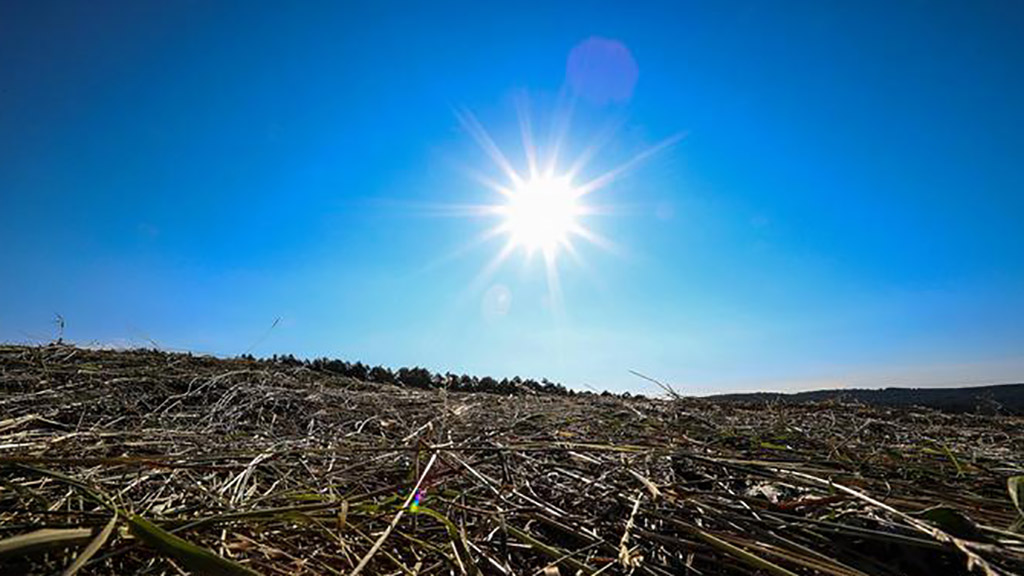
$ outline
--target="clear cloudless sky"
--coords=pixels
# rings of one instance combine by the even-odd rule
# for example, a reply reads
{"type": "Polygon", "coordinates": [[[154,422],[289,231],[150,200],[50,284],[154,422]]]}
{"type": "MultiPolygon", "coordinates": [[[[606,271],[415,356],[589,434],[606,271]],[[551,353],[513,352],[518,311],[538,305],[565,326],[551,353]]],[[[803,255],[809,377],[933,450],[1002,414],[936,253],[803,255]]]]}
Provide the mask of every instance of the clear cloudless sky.
{"type": "Polygon", "coordinates": [[[497,376],[547,377],[574,387],[651,391],[630,369],[668,381],[687,392],[856,386],[975,384],[1024,380],[1024,4],[1015,1],[749,2],[176,2],[10,0],[0,3],[0,341],[46,341],[56,336],[55,313],[67,319],[65,338],[87,345],[149,345],[223,355],[288,353],[497,376]],[[499,198],[468,174],[501,175],[459,121],[456,111],[471,111],[518,168],[524,165],[516,111],[526,108],[539,142],[569,105],[574,103],[565,159],[612,133],[583,172],[594,177],[675,134],[686,135],[587,198],[605,209],[583,221],[615,247],[577,242],[578,261],[560,254],[561,307],[551,304],[542,260],[515,252],[490,276],[480,273],[503,246],[500,238],[473,243],[495,220],[455,217],[451,206],[493,203],[499,198]],[[612,88],[627,83],[613,98],[582,98],[566,78],[571,50],[593,38],[617,42],[628,50],[625,65],[597,71],[612,88]]]}

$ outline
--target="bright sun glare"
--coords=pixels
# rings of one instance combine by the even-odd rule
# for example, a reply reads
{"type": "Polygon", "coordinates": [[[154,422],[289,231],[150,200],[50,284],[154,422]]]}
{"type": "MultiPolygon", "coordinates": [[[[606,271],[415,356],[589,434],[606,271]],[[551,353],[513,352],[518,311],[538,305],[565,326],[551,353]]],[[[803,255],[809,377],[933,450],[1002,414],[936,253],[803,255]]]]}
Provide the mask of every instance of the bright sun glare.
{"type": "Polygon", "coordinates": [[[490,177],[475,171],[470,172],[481,184],[501,195],[496,203],[470,206],[470,214],[500,218],[500,222],[486,231],[478,240],[483,241],[498,235],[507,238],[504,246],[479,274],[473,285],[483,284],[514,251],[521,250],[529,257],[539,251],[543,256],[551,300],[555,309],[559,307],[560,293],[557,267],[562,251],[579,262],[579,255],[574,246],[574,240],[582,240],[608,249],[614,245],[581,221],[586,216],[609,211],[591,204],[589,195],[604,188],[645,159],[677,142],[683,135],[678,134],[640,152],[621,164],[577,183],[589,160],[595,156],[602,142],[591,143],[566,169],[560,169],[559,153],[562,149],[569,125],[568,115],[557,120],[553,132],[553,140],[541,151],[534,143],[528,115],[523,107],[520,111],[520,127],[526,163],[524,171],[517,170],[509,159],[474,116],[467,111],[458,114],[461,123],[504,176],[505,182],[494,181],[490,177]]]}
{"type": "Polygon", "coordinates": [[[568,241],[570,233],[576,231],[579,212],[577,204],[577,194],[567,177],[536,177],[529,180],[524,181],[509,194],[507,203],[500,208],[504,218],[504,225],[511,237],[511,241],[517,246],[523,247],[529,252],[540,250],[549,255],[568,241]]]}

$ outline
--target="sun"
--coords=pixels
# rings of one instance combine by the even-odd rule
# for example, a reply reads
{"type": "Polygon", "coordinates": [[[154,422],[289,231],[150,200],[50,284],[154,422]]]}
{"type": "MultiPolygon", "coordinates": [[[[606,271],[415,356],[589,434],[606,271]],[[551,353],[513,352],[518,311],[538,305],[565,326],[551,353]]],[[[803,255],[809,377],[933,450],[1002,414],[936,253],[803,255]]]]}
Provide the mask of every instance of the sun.
{"type": "Polygon", "coordinates": [[[611,214],[614,207],[594,204],[590,195],[609,187],[613,182],[651,156],[679,141],[684,134],[677,134],[639,152],[618,165],[585,178],[589,161],[595,157],[606,139],[600,138],[590,144],[570,163],[559,157],[568,134],[571,106],[564,116],[556,113],[551,132],[551,140],[540,146],[535,144],[525,101],[520,108],[519,120],[525,164],[517,167],[469,110],[455,111],[459,121],[493,163],[501,178],[468,167],[466,172],[480,184],[499,195],[492,203],[463,205],[452,209],[458,215],[496,217],[499,221],[479,235],[469,246],[498,237],[505,237],[504,245],[470,284],[472,290],[482,286],[514,252],[523,252],[529,262],[536,253],[542,253],[552,309],[557,312],[561,307],[558,267],[563,260],[563,253],[582,267],[585,263],[575,245],[587,243],[618,253],[616,245],[592,229],[590,216],[611,214]]]}
{"type": "Polygon", "coordinates": [[[578,194],[568,177],[556,177],[538,176],[520,182],[507,196],[507,202],[499,209],[504,218],[502,227],[507,231],[513,244],[524,249],[529,253],[539,250],[547,254],[552,254],[568,243],[571,234],[579,229],[578,218],[583,211],[577,202],[578,194]]]}

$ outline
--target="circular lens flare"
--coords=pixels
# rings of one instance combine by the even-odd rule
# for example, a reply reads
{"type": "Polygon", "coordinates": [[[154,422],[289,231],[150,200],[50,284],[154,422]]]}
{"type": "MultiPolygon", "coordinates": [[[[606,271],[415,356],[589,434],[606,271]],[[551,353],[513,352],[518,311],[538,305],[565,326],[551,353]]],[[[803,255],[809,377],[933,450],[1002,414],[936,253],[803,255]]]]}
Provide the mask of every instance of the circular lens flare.
{"type": "Polygon", "coordinates": [[[576,219],[579,212],[576,200],[577,194],[567,178],[538,177],[523,182],[509,194],[508,203],[504,206],[505,226],[511,235],[514,244],[525,248],[530,252],[539,249],[549,253],[568,240],[570,232],[577,226],[576,219]]]}

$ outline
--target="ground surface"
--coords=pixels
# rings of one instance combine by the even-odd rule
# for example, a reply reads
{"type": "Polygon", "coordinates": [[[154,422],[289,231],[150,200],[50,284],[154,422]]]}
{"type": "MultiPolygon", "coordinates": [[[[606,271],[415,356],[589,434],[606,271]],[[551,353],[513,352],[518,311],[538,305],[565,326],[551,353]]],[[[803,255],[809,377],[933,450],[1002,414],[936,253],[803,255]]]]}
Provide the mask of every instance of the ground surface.
{"type": "Polygon", "coordinates": [[[141,351],[91,351],[64,346],[30,347],[0,346],[0,573],[59,574],[79,556],[83,574],[180,574],[205,566],[210,573],[362,574],[811,574],[856,575],[1024,573],[1024,537],[1010,529],[1020,516],[1007,492],[1007,479],[1024,473],[1024,419],[833,404],[715,404],[704,401],[462,394],[367,384],[295,366],[141,351]],[[409,501],[418,484],[419,505],[409,501]]]}

